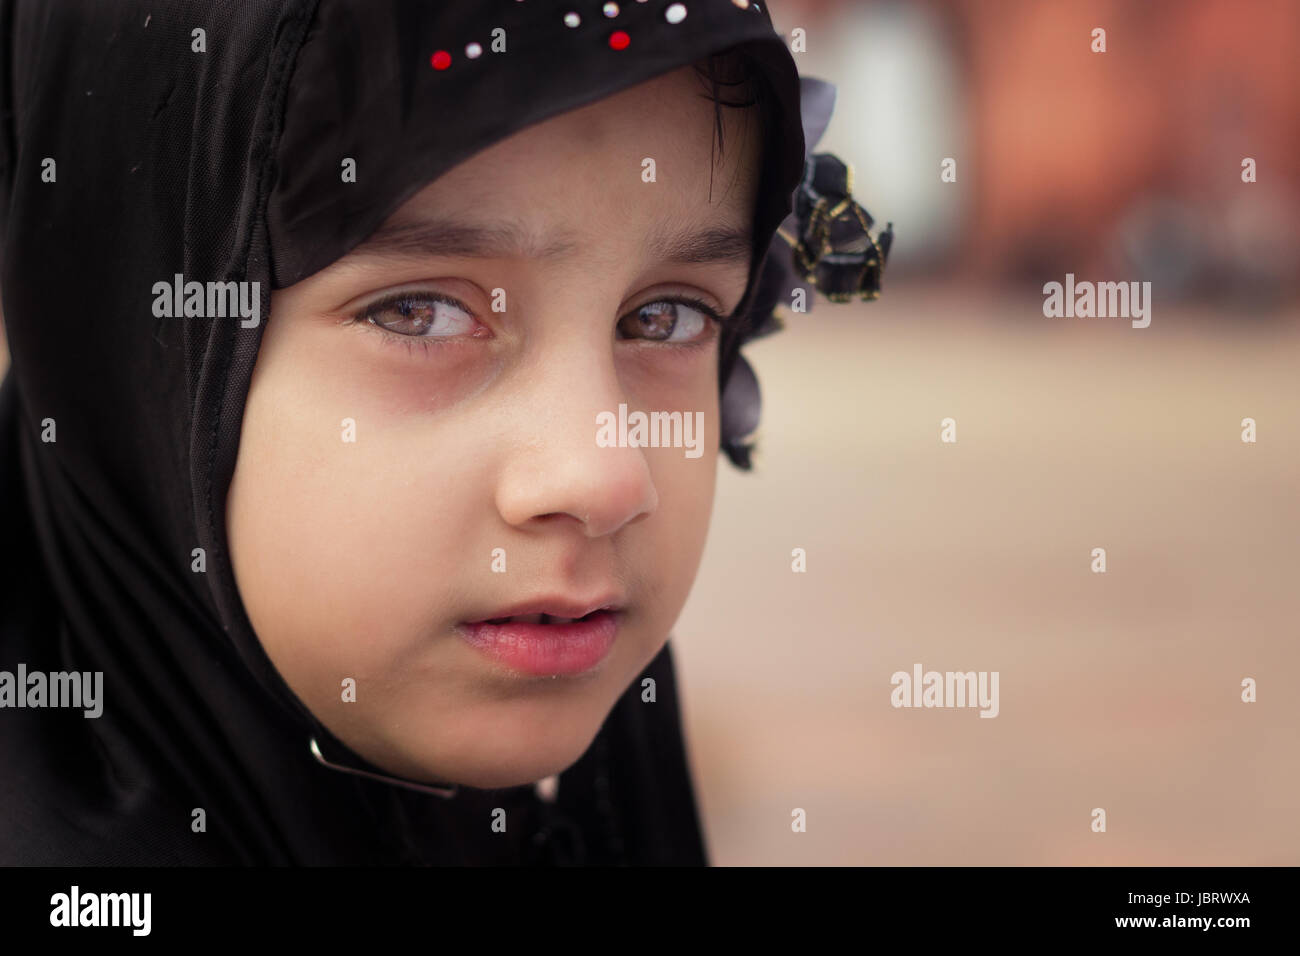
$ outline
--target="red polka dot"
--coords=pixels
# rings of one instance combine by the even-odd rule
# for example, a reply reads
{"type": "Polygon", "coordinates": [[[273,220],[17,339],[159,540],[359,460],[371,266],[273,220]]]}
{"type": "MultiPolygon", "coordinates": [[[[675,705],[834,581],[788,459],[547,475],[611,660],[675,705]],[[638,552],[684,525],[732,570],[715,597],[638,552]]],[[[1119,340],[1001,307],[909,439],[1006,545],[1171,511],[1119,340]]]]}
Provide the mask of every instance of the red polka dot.
{"type": "Polygon", "coordinates": [[[434,53],[431,59],[431,63],[434,69],[441,70],[447,69],[451,63],[451,57],[449,53],[440,49],[434,53]]]}
{"type": "Polygon", "coordinates": [[[630,36],[624,31],[620,30],[614,32],[609,39],[609,46],[615,50],[623,50],[630,44],[630,36]]]}

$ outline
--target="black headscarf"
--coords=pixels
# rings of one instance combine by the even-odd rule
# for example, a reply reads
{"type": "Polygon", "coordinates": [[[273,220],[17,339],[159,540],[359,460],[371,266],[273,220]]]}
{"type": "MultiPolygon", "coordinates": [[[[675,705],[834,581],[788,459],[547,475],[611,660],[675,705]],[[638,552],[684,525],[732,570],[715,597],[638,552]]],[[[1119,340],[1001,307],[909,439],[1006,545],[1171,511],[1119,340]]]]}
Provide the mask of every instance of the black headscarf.
{"type": "Polygon", "coordinates": [[[641,703],[639,678],[619,700],[586,753],[560,776],[557,800],[542,800],[532,786],[487,791],[461,787],[451,799],[323,766],[308,750],[313,738],[334,763],[379,772],[331,735],[287,687],[261,647],[240,601],[227,550],[224,516],[250,378],[275,289],[297,282],[344,255],[418,190],[465,158],[532,124],[740,44],[762,71],[772,107],[755,223],[754,260],[738,333],[722,343],[719,382],[729,382],[742,340],[765,330],[791,254],[788,245],[776,272],[766,257],[806,168],[798,73],[762,2],[623,0],[609,19],[598,2],[370,0],[0,0],[0,285],[13,364],[0,393],[0,671],[103,672],[103,716],[88,719],[78,710],[0,708],[0,864],[707,863],[682,736],[671,652],[667,645],[643,674],[657,680],[658,703],[641,703]],[[259,281],[261,322],[153,316],[153,285],[178,273],[189,281],[259,281]],[[490,831],[494,807],[507,809],[509,836],[490,831]],[[355,157],[361,175],[342,185],[340,157],[355,157]],[[493,51],[494,28],[504,30],[506,52],[493,51]],[[206,571],[193,571],[195,548],[205,550],[206,571]],[[450,55],[444,70],[430,61],[438,49],[450,55]]]}

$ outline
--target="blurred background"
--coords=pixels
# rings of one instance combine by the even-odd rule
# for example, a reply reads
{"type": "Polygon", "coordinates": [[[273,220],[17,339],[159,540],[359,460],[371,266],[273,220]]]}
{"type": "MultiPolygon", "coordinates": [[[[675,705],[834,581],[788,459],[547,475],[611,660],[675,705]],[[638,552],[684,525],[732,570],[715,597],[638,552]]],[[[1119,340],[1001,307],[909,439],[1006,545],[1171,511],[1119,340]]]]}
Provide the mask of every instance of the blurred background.
{"type": "Polygon", "coordinates": [[[879,301],[841,305],[820,299],[779,334],[746,347],[765,392],[756,471],[745,476],[722,462],[710,541],[694,591],[674,633],[690,751],[711,853],[716,864],[1165,865],[1300,864],[1300,127],[1300,3],[1263,0],[932,0],[772,0],[778,31],[807,33],[799,70],[838,85],[837,112],[818,147],[853,164],[857,201],[897,232],[879,301]],[[1000,671],[1000,716],[982,720],[975,709],[893,709],[889,676],[918,664],[937,671],[1000,671]],[[1152,282],[1151,327],[1135,330],[1126,318],[1044,318],[1042,286],[1071,272],[1079,280],[1152,282]],[[957,443],[940,443],[940,421],[956,419],[957,443]],[[1106,548],[1108,572],[1092,573],[1092,548],[1106,548]],[[1257,420],[1258,442],[1240,441],[1244,417],[1257,420]],[[1258,702],[1241,702],[1243,678],[1257,680],[1258,702]],[[807,550],[807,573],[791,572],[794,547],[807,550]],[[807,811],[807,833],[791,832],[793,809],[807,811]],[[957,182],[940,181],[943,159],[956,159],[957,182]],[[1091,831],[1095,807],[1107,810],[1107,832],[1091,831]],[[1091,52],[1093,29],[1106,30],[1106,53],[1091,52]],[[1256,160],[1256,183],[1241,181],[1244,158],[1256,160]]]}
{"type": "Polygon", "coordinates": [[[691,757],[710,851],[716,864],[1173,865],[1300,864],[1300,97],[1300,4],[1286,0],[773,0],[777,29],[807,34],[800,70],[838,85],[837,112],[819,148],[854,164],[856,199],[897,232],[879,301],[841,305],[822,301],[746,351],[765,389],[756,471],[741,475],[722,460],[712,531],[696,587],[673,634],[691,757]],[[893,709],[889,675],[919,663],[925,670],[1000,671],[1000,716],[982,720],[975,709],[893,709]],[[1080,280],[1152,282],[1151,327],[1135,330],[1126,318],[1044,318],[1042,286],[1071,272],[1080,280]],[[941,419],[956,419],[957,443],[939,442],[941,419]],[[1091,573],[1094,547],[1107,549],[1108,573],[1091,573]],[[1241,702],[1243,678],[1258,681],[1258,702],[1241,702]],[[1257,420],[1258,442],[1240,441],[1244,417],[1257,420]],[[794,547],[807,550],[807,573],[791,572],[794,547]],[[1094,807],[1107,810],[1107,832],[1091,832],[1094,807]],[[807,812],[807,833],[791,832],[793,809],[807,812]],[[1106,53],[1091,52],[1093,29],[1106,30],[1106,53]],[[939,179],[945,158],[956,159],[956,183],[939,179]],[[1244,158],[1256,160],[1256,183],[1241,181],[1244,158]]]}

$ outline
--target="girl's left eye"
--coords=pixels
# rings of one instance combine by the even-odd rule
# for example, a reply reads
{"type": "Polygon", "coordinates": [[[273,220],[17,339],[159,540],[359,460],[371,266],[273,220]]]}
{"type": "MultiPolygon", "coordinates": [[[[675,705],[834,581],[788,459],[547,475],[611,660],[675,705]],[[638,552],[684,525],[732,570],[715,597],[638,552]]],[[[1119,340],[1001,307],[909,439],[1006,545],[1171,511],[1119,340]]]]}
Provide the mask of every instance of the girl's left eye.
{"type": "Polygon", "coordinates": [[[703,300],[680,296],[657,300],[646,304],[619,320],[617,328],[621,338],[668,342],[676,344],[697,343],[705,338],[709,319],[719,324],[723,318],[703,300]]]}

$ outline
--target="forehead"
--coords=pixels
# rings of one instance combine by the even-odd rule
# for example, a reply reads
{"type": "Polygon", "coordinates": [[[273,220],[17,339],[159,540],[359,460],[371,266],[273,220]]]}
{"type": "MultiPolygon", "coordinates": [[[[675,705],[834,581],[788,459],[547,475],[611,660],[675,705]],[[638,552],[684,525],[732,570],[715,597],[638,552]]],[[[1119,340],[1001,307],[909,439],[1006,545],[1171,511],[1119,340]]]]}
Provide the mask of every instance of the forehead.
{"type": "Polygon", "coordinates": [[[716,107],[697,71],[688,66],[526,128],[468,159],[428,185],[400,207],[354,255],[391,254],[405,245],[429,244],[428,224],[443,223],[449,252],[458,240],[467,254],[479,254],[472,247],[481,240],[533,258],[563,259],[642,240],[664,256],[738,257],[751,231],[760,166],[760,127],[754,108],[716,107]],[[676,237],[705,233],[692,251],[674,243],[676,237]]]}

